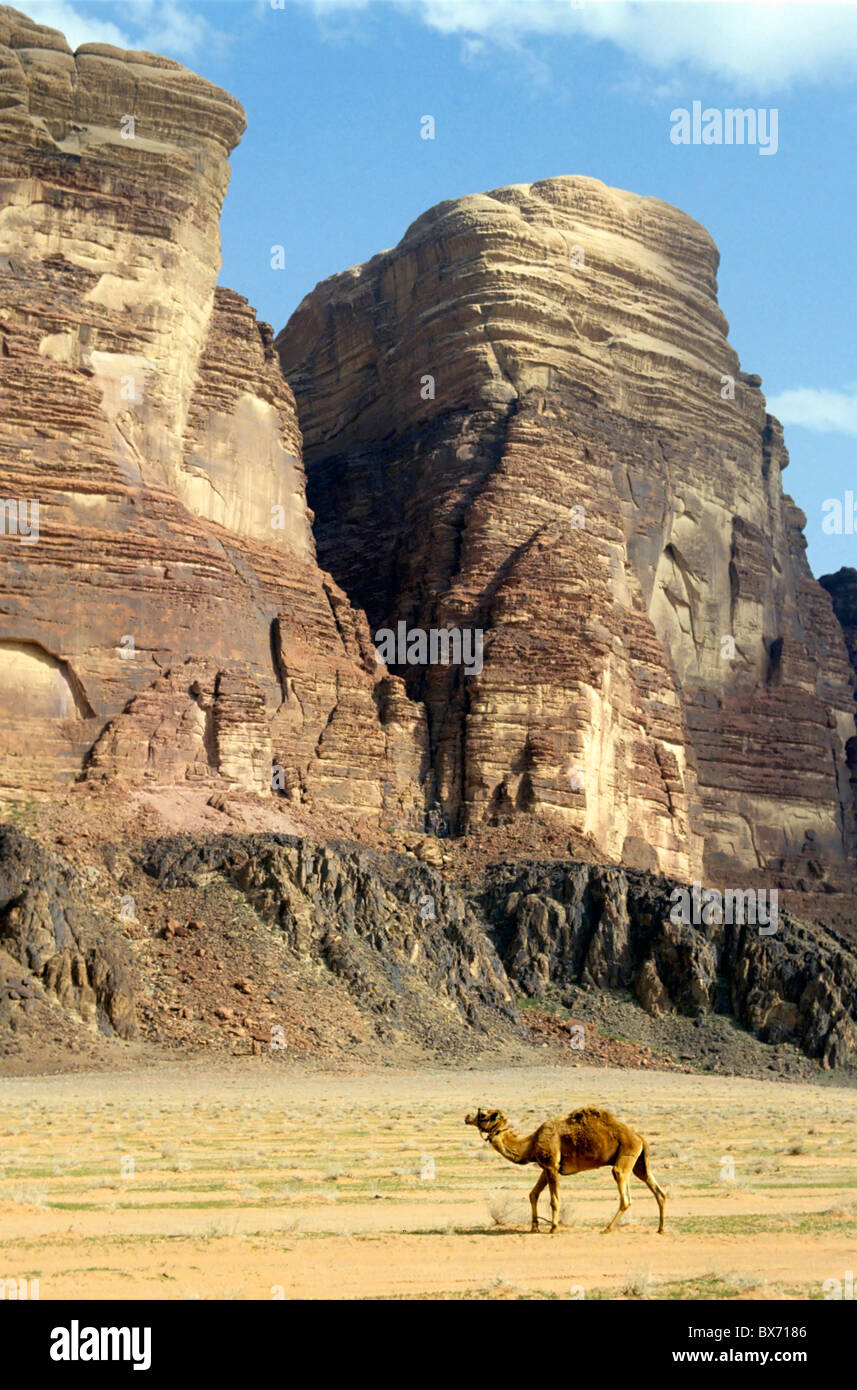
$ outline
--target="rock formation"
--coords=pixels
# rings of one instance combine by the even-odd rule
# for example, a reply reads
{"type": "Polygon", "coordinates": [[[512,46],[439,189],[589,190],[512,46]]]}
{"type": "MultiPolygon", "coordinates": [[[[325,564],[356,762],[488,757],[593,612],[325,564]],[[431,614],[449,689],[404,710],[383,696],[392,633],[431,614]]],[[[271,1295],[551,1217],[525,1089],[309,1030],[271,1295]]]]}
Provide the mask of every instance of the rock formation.
{"type": "Polygon", "coordinates": [[[411,696],[425,700],[440,812],[456,832],[526,814],[587,833],[605,856],[647,868],[735,884],[752,869],[793,885],[817,862],[840,881],[854,843],[854,815],[844,747],[854,731],[852,675],[828,598],[811,576],[803,554],[802,517],[780,485],[787,457],[779,424],[766,413],[759,378],[742,372],[716,299],[717,251],[704,229],[673,207],[583,178],[561,177],[443,203],[416,220],[395,249],[319,284],[276,339],[280,360],[297,399],[321,561],[368,614],[371,632],[405,621],[408,629],[454,626],[484,629],[484,670],[477,676],[443,665],[401,668],[411,696]]]}
{"type": "Polygon", "coordinates": [[[767,935],[742,907],[742,921],[685,922],[672,920],[674,882],[636,871],[585,865],[542,865],[498,867],[482,899],[486,919],[494,924],[491,934],[510,979],[528,996],[542,997],[551,985],[579,984],[601,990],[629,990],[651,1014],[674,1011],[699,1019],[715,1013],[729,1014],[768,1044],[791,1041],[827,1067],[857,1066],[857,958],[853,945],[830,932],[781,915],[767,935]]]}
{"type": "MultiPolygon", "coordinates": [[[[514,996],[578,986],[629,992],[652,1014],[729,1015],[765,1042],[789,1042],[830,1067],[857,1064],[854,954],[840,936],[783,911],[776,934],[669,920],[674,882],[798,890],[815,915],[833,925],[853,903],[857,575],[848,570],[816,584],[805,561],[802,514],[781,489],[786,447],[753,375],[742,372],[716,300],[717,253],[705,230],[672,207],[579,178],[556,178],[444,203],[417,220],[397,247],[316,287],[277,339],[239,294],[218,286],[220,210],[244,116],[236,100],[168,59],[88,44],[72,54],[61,35],[0,6],[0,792],[39,801],[42,831],[75,850],[67,859],[7,826],[0,831],[0,1025],[21,1030],[56,1006],[109,1036],[219,1046],[218,1026],[258,1045],[284,1000],[269,995],[245,1021],[233,1009],[253,982],[217,978],[246,946],[231,930],[235,911],[254,942],[256,975],[330,992],[329,1038],[346,1016],[365,1033],[444,1052],[472,1031],[521,1036],[514,996]],[[234,788],[314,813],[335,806],[358,838],[413,851],[414,858],[276,835],[182,839],[151,842],[115,809],[131,785],[202,789],[215,817],[234,788]],[[210,916],[192,956],[180,918],[158,925],[163,902],[186,893],[210,916]],[[381,628],[451,646],[452,658],[398,649],[378,660],[381,628]],[[450,631],[485,640],[470,670],[456,657],[450,631]],[[117,925],[118,895],[131,889],[141,915],[117,925]]],[[[295,1036],[312,1037],[312,1009],[296,1008],[295,1036]]]]}
{"type": "Polygon", "coordinates": [[[481,1031],[519,1023],[514,995],[477,908],[433,870],[402,857],[382,856],[345,845],[318,847],[292,836],[219,837],[204,844],[179,840],[160,841],[146,848],[141,864],[166,890],[187,885],[201,890],[212,874],[222,875],[273,930],[287,955],[310,962],[343,983],[362,1011],[382,1025],[381,1031],[433,1046],[467,1028],[481,1031]]]}
{"type": "Polygon", "coordinates": [[[134,847],[104,846],[97,860],[82,869],[9,827],[0,830],[0,1049],[5,1021],[57,1024],[56,1004],[67,1018],[95,1023],[107,1037],[226,1047],[257,1042],[267,1050],[278,1025],[301,1053],[301,1035],[322,1026],[328,1045],[347,1053],[349,1037],[371,1047],[380,1043],[448,1057],[524,1037],[517,999],[555,1000],[571,987],[631,996],[656,1020],[672,1013],[696,1019],[700,1029],[730,1019],[767,1044],[790,1044],[828,1068],[857,1067],[857,958],[854,947],[832,933],[781,914],[778,931],[765,936],[750,922],[674,923],[670,917],[674,882],[641,871],[569,862],[499,864],[464,885],[430,865],[340,842],[326,846],[284,834],[163,838],[134,847]],[[181,910],[191,903],[196,917],[184,927],[181,910]],[[4,950],[15,963],[15,973],[3,969],[4,950]],[[235,950],[244,952],[237,980],[235,950]],[[336,1016],[347,1036],[336,1037],[336,1016]]]}
{"type": "Polygon", "coordinates": [[[843,632],[850,662],[857,673],[857,570],[850,567],[843,567],[834,574],[824,575],[819,578],[819,583],[831,596],[834,612],[843,632]]]}
{"type": "MultiPolygon", "coordinates": [[[[29,980],[36,981],[66,1009],[124,1039],[136,1038],[138,1032],[132,973],[131,954],[127,944],[114,932],[108,919],[93,909],[89,882],[64,859],[48,851],[10,827],[0,827],[0,944],[23,968],[29,980]]],[[[16,988],[16,994],[35,1009],[41,1001],[24,978],[16,988]]]]}
{"type": "Polygon", "coordinates": [[[273,351],[271,331],[236,293],[215,286],[220,263],[218,218],[229,175],[228,156],[245,126],[237,101],[168,59],[88,44],[72,55],[62,36],[4,7],[0,12],[0,483],[5,523],[0,541],[0,783],[7,788],[48,790],[76,777],[171,782],[218,780],[267,795],[319,797],[377,817],[384,805],[399,822],[422,824],[425,731],[422,711],[406,700],[401,682],[376,666],[364,619],[316,564],[294,403],[273,351]],[[36,505],[37,527],[25,534],[36,505]]]}

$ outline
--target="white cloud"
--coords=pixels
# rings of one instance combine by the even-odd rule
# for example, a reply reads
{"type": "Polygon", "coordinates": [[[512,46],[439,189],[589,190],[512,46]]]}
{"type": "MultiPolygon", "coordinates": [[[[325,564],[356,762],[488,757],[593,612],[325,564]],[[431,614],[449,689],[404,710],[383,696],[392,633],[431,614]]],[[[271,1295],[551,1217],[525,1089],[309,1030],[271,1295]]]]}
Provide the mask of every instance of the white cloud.
{"type": "Polygon", "coordinates": [[[14,7],[38,23],[62,31],[73,51],[83,43],[99,42],[112,44],[126,49],[129,45],[128,35],[108,20],[91,18],[81,14],[66,0],[18,0],[14,7]]]}
{"type": "Polygon", "coordinates": [[[607,42],[650,67],[663,72],[682,65],[753,90],[786,87],[798,81],[817,82],[857,74],[857,6],[847,3],[742,3],[736,0],[588,0],[578,7],[572,0],[299,0],[320,16],[330,17],[339,11],[395,8],[412,15],[440,33],[501,42],[530,37],[579,37],[607,42]]]}
{"type": "Polygon", "coordinates": [[[181,60],[191,58],[215,37],[210,25],[202,14],[178,0],[122,0],[122,4],[98,6],[115,14],[119,24],[107,15],[79,9],[69,0],[15,0],[15,7],[39,23],[60,30],[73,50],[85,43],[108,43],[124,49],[141,49],[165,54],[181,60]]]}
{"type": "Polygon", "coordinates": [[[814,432],[851,434],[857,436],[857,389],[852,388],[847,391],[840,391],[811,388],[795,388],[768,399],[767,407],[784,425],[799,426],[814,432]]]}
{"type": "Polygon", "coordinates": [[[213,39],[213,32],[207,20],[198,12],[172,0],[162,0],[161,4],[151,6],[151,16],[138,41],[141,47],[151,51],[162,52],[170,56],[192,56],[213,39]]]}

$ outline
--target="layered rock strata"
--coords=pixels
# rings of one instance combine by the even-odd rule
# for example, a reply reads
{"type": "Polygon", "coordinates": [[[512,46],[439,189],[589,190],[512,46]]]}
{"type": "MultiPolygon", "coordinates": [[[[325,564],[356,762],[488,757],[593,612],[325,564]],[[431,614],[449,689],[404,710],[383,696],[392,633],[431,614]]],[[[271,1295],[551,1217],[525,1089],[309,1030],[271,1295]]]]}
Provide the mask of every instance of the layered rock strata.
{"type": "Polygon", "coordinates": [[[850,567],[843,567],[837,572],[819,577],[819,584],[830,594],[836,618],[842,629],[850,662],[857,674],[857,569],[850,567]]]}
{"type": "Polygon", "coordinates": [[[321,561],[369,615],[370,629],[468,627],[484,630],[484,669],[476,676],[443,664],[401,667],[410,694],[426,702],[440,819],[455,832],[529,815],[588,834],[606,856],[687,878],[699,873],[733,878],[761,868],[774,881],[793,883],[819,857],[833,880],[844,875],[854,841],[854,814],[844,746],[854,732],[852,675],[828,597],[812,578],[803,554],[802,516],[781,489],[787,457],[779,424],[767,414],[758,378],[742,372],[716,298],[717,250],[701,226],[665,203],[607,188],[595,180],[565,176],[442,203],[415,221],[396,248],[317,285],[276,339],[281,362],[297,400],[321,561]]]}
{"type": "Polygon", "coordinates": [[[853,883],[855,678],[829,596],[812,578],[804,556],[801,513],[782,491],[783,433],[766,411],[758,378],[741,371],[716,300],[717,251],[702,228],[672,207],[576,178],[551,179],[441,204],[416,221],[397,248],[321,284],[304,302],[277,341],[240,296],[218,286],[220,209],[244,115],[234,99],[167,59],[90,44],[72,54],[61,35],[0,7],[0,791],[48,792],[78,776],[99,783],[222,783],[443,833],[527,822],[583,835],[604,859],[737,886],[751,872],[816,895],[853,883]],[[484,632],[483,663],[470,674],[456,663],[379,665],[372,638],[401,624],[408,630],[484,632]],[[316,562],[295,401],[296,392],[324,572],[316,562]]]}
{"type": "Polygon", "coordinates": [[[229,176],[228,156],[245,126],[236,100],[168,59],[88,44],[72,55],[62,36],[4,7],[0,12],[0,492],[5,504],[0,550],[0,784],[10,790],[46,790],[76,778],[171,781],[216,779],[267,795],[319,798],[377,817],[385,806],[395,820],[422,823],[425,732],[423,714],[406,699],[401,682],[376,665],[364,620],[316,564],[293,398],[274,355],[271,331],[239,295],[215,285],[220,264],[218,219],[229,176]]]}

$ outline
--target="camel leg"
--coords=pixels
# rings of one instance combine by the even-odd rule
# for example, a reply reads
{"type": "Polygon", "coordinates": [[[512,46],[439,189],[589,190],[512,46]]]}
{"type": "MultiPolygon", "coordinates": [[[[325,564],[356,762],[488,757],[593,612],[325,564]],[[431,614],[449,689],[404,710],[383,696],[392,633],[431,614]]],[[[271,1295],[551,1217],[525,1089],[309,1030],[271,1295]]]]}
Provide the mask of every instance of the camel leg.
{"type": "Polygon", "coordinates": [[[665,1215],[666,1195],[653,1178],[648,1174],[643,1180],[656,1199],[659,1211],[659,1222],[658,1233],[664,1233],[665,1227],[665,1215]]]}
{"type": "Polygon", "coordinates": [[[629,1187],[629,1179],[640,1151],[621,1154],[612,1170],[612,1174],[617,1184],[619,1195],[619,1208],[613,1218],[604,1229],[603,1233],[610,1233],[618,1219],[630,1208],[631,1203],[629,1187]]]}
{"type": "Polygon", "coordinates": [[[657,1200],[659,1212],[659,1222],[658,1233],[664,1233],[665,1227],[665,1216],[666,1194],[659,1186],[652,1175],[648,1165],[648,1154],[645,1146],[634,1166],[634,1174],[639,1180],[644,1181],[657,1200]]]}
{"type": "Polygon", "coordinates": [[[553,1169],[548,1169],[545,1175],[550,1188],[551,1214],[551,1223],[550,1234],[556,1233],[558,1226],[559,1201],[558,1186],[558,1173],[553,1169]]]}
{"type": "Polygon", "coordinates": [[[531,1229],[531,1233],[537,1233],[539,1229],[538,1220],[538,1199],[548,1182],[547,1174],[542,1170],[538,1179],[530,1194],[530,1201],[532,1217],[531,1229]]]}

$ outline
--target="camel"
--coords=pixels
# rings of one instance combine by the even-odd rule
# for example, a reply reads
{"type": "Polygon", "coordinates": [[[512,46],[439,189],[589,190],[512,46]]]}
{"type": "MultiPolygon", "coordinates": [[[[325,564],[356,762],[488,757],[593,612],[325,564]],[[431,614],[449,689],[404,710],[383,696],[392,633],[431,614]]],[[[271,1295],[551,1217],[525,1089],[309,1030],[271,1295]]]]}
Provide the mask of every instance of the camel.
{"type": "Polygon", "coordinates": [[[546,1121],[528,1136],[519,1137],[511,1130],[503,1113],[498,1109],[482,1110],[465,1118],[465,1124],[476,1126],[485,1139],[501,1155],[516,1164],[536,1163],[542,1171],[530,1194],[532,1218],[531,1232],[539,1232],[538,1199],[545,1186],[549,1186],[551,1205],[551,1234],[557,1231],[559,1206],[558,1177],[610,1165],[619,1191],[619,1209],[602,1233],[610,1233],[619,1218],[630,1206],[629,1178],[632,1173],[647,1185],[656,1198],[659,1211],[658,1233],[664,1233],[666,1195],[653,1178],[649,1167],[647,1142],[641,1136],[604,1109],[584,1107],[564,1117],[546,1121]]]}

